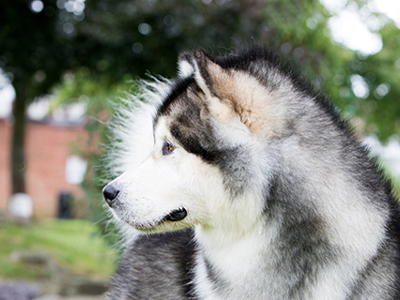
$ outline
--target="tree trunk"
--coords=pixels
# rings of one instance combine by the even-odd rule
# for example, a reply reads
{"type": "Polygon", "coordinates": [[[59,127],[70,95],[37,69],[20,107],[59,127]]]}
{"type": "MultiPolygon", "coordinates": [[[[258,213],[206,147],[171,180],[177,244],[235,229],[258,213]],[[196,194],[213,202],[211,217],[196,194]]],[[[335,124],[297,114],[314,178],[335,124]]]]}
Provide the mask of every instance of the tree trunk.
{"type": "Polygon", "coordinates": [[[19,193],[26,193],[25,173],[26,169],[25,147],[24,146],[25,137],[26,119],[25,113],[26,109],[26,101],[27,103],[26,95],[22,89],[15,86],[16,93],[16,97],[13,108],[13,114],[14,122],[12,140],[12,147],[11,151],[12,155],[11,162],[12,186],[12,194],[19,193]]]}

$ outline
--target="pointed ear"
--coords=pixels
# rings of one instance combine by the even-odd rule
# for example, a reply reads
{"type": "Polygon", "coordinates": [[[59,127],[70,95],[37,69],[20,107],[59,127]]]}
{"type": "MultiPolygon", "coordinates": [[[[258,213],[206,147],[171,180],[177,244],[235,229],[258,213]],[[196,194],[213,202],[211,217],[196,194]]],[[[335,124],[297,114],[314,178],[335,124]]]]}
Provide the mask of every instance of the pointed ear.
{"type": "Polygon", "coordinates": [[[253,134],[261,136],[270,135],[278,135],[283,129],[283,122],[281,116],[284,116],[283,106],[279,105],[278,97],[263,85],[250,71],[240,70],[225,69],[208,56],[203,49],[192,52],[186,52],[181,54],[179,58],[179,73],[181,77],[186,77],[193,76],[197,84],[204,93],[209,105],[210,112],[215,116],[227,123],[235,122],[239,116],[240,122],[246,126],[253,134]]]}
{"type": "Polygon", "coordinates": [[[237,120],[238,116],[234,103],[229,98],[225,98],[219,94],[218,87],[220,85],[220,81],[229,81],[229,76],[222,68],[209,57],[203,49],[199,49],[193,52],[185,52],[179,55],[179,73],[180,77],[184,78],[192,76],[195,80],[197,84],[203,92],[207,101],[210,112],[219,119],[225,123],[230,123],[234,120],[237,120]]]}
{"type": "Polygon", "coordinates": [[[189,77],[193,75],[195,71],[195,61],[194,61],[192,53],[186,52],[184,52],[179,54],[178,61],[178,73],[179,77],[184,78],[185,78],[189,77]]]}
{"type": "Polygon", "coordinates": [[[212,60],[206,53],[203,49],[199,49],[193,52],[185,52],[180,54],[178,63],[179,69],[179,76],[183,78],[193,76],[196,82],[201,89],[207,97],[207,98],[215,96],[213,89],[213,80],[217,74],[210,74],[210,71],[215,72],[222,71],[222,69],[215,63],[212,60]]]}

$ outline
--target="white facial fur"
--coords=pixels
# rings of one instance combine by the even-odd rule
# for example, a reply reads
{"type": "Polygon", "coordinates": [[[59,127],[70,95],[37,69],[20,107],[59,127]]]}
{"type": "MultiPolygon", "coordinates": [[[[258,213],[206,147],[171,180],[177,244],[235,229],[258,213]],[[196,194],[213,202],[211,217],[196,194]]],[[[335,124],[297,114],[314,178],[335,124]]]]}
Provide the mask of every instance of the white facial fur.
{"type": "Polygon", "coordinates": [[[192,154],[187,153],[172,137],[167,130],[165,118],[160,118],[155,131],[155,143],[151,155],[137,167],[127,171],[111,183],[117,186],[121,191],[118,197],[119,205],[112,209],[113,213],[124,221],[140,230],[155,232],[178,229],[192,226],[196,224],[207,222],[208,210],[214,208],[206,206],[205,199],[226,198],[222,177],[217,168],[202,162],[200,158],[192,154]],[[185,208],[188,214],[186,218],[178,222],[165,221],[158,223],[171,212],[180,208],[185,208]],[[175,148],[171,154],[163,155],[162,151],[165,141],[171,141],[175,148]]]}

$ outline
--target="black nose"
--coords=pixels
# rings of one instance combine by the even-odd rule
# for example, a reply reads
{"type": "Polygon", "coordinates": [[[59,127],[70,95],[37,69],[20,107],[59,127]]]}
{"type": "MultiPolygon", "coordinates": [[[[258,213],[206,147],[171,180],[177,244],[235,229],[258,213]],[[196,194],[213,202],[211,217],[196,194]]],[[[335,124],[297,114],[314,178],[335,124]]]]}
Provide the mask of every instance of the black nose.
{"type": "Polygon", "coordinates": [[[104,187],[102,192],[103,192],[104,197],[108,205],[111,207],[119,192],[120,191],[113,186],[114,185],[109,184],[104,187]]]}

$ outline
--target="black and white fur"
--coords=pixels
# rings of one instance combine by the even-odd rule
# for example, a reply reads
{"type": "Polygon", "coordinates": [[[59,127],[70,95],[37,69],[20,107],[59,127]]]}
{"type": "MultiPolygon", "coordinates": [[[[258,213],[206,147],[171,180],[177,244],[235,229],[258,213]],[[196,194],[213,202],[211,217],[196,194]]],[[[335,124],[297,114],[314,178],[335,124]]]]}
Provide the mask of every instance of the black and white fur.
{"type": "Polygon", "coordinates": [[[343,299],[400,299],[399,207],[390,187],[368,152],[354,136],[332,106],[273,56],[259,49],[252,50],[211,59],[203,50],[181,54],[179,60],[179,78],[171,80],[156,78],[150,82],[143,82],[132,106],[122,111],[114,130],[116,138],[109,156],[109,168],[117,178],[102,190],[114,216],[142,233],[127,248],[108,295],[110,299],[270,299],[338,300],[343,299]]]}

